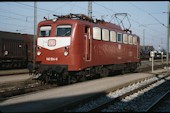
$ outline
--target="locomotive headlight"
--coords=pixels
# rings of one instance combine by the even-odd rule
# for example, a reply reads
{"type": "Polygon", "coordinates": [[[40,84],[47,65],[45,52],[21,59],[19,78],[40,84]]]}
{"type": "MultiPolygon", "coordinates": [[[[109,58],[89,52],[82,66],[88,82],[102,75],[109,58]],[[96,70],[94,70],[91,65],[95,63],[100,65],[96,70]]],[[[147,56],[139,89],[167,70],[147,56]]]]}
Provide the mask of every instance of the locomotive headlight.
{"type": "Polygon", "coordinates": [[[68,56],[69,52],[68,51],[69,47],[67,45],[64,49],[64,56],[68,56]]]}
{"type": "Polygon", "coordinates": [[[38,56],[42,54],[41,53],[40,51],[37,51],[37,54],[38,56]]]}
{"type": "Polygon", "coordinates": [[[68,56],[68,51],[64,51],[64,56],[68,56]]]}

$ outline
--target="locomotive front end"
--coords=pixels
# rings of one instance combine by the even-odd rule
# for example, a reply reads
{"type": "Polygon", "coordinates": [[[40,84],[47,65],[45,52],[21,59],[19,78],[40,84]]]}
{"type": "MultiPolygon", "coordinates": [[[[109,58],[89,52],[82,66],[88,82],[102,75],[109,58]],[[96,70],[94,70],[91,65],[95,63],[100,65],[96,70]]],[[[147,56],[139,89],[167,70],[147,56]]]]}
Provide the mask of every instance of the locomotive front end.
{"type": "Polygon", "coordinates": [[[34,75],[39,76],[37,77],[41,79],[46,82],[47,82],[53,79],[59,81],[57,80],[62,80],[68,79],[66,78],[68,77],[63,75],[67,75],[68,69],[68,65],[72,64],[70,55],[71,55],[70,50],[71,41],[73,26],[71,23],[66,24],[62,24],[62,22],[55,22],[47,20],[47,21],[40,22],[38,26],[38,32],[37,36],[36,53],[35,70],[34,75]]]}

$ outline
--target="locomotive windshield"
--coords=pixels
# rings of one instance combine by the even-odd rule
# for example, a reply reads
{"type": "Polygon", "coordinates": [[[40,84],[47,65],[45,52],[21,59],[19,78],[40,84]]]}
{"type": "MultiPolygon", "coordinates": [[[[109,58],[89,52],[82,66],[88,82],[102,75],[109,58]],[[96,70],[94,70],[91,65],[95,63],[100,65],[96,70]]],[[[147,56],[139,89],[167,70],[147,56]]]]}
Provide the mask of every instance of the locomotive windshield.
{"type": "Polygon", "coordinates": [[[57,25],[56,32],[56,36],[60,36],[64,37],[65,36],[70,36],[71,34],[71,28],[72,30],[71,25],[59,25],[58,27],[57,25]]]}
{"type": "Polygon", "coordinates": [[[42,37],[46,37],[50,36],[51,28],[51,26],[41,26],[40,29],[39,36],[42,37]]]}

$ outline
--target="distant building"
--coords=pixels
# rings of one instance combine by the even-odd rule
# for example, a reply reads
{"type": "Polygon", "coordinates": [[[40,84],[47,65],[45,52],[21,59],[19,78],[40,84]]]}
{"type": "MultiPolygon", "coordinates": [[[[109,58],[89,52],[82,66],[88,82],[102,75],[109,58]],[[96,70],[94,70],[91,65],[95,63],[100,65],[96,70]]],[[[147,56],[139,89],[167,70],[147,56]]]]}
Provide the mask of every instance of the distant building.
{"type": "Polygon", "coordinates": [[[141,48],[142,50],[153,51],[155,50],[153,46],[150,45],[146,46],[148,45],[144,46],[141,46],[141,48]]]}

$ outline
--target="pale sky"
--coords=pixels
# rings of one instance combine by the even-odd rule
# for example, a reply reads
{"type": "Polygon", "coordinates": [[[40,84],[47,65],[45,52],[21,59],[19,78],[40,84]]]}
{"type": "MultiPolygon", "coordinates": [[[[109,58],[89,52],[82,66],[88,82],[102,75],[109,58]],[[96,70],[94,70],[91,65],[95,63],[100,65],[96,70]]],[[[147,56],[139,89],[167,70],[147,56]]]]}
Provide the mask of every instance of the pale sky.
{"type": "MultiPolygon", "coordinates": [[[[115,17],[114,14],[119,13],[127,13],[128,15],[129,20],[130,24],[129,25],[128,20],[126,17],[123,22],[126,29],[127,28],[131,27],[130,28],[134,34],[138,35],[140,37],[141,45],[143,45],[143,29],[145,32],[145,45],[153,45],[155,49],[158,49],[159,44],[162,48],[166,49],[167,47],[167,24],[168,24],[167,20],[168,16],[167,17],[168,7],[168,1],[132,1],[120,1],[122,2],[114,1],[92,1],[92,15],[94,19],[101,19],[103,16],[103,20],[118,24],[118,22],[115,17]]],[[[34,34],[34,2],[32,1],[30,2],[0,2],[0,30],[3,31],[22,33],[30,34],[34,34]]],[[[77,1],[57,2],[59,1],[53,2],[43,2],[37,1],[37,23],[41,21],[42,21],[44,16],[50,19],[54,18],[53,14],[59,15],[63,15],[71,13],[76,13],[76,14],[80,13],[83,14],[88,15],[88,1],[77,1]]],[[[123,16],[119,16],[119,18],[123,18],[123,16]]]]}

